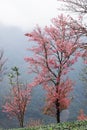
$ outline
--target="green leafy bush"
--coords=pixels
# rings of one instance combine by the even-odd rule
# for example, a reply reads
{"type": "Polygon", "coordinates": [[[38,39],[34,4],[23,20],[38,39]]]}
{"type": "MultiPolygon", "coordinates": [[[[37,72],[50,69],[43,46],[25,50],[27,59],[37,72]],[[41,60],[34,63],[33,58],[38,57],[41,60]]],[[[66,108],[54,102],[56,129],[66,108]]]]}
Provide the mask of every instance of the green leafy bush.
{"type": "Polygon", "coordinates": [[[56,124],[45,125],[36,127],[26,128],[10,129],[8,130],[87,130],[87,121],[76,121],[74,122],[68,122],[56,124]]]}

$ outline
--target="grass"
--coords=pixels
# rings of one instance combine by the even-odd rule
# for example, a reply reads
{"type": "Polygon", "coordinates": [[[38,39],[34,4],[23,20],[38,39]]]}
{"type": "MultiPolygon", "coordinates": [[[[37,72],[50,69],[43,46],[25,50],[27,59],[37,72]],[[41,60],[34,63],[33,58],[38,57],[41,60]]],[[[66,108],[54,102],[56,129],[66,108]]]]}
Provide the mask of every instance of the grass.
{"type": "MultiPolygon", "coordinates": [[[[56,124],[44,125],[35,127],[25,128],[21,128],[7,129],[10,130],[87,130],[87,121],[76,121],[74,122],[68,122],[56,124]]],[[[4,130],[2,129],[0,129],[0,130],[4,130]]]]}

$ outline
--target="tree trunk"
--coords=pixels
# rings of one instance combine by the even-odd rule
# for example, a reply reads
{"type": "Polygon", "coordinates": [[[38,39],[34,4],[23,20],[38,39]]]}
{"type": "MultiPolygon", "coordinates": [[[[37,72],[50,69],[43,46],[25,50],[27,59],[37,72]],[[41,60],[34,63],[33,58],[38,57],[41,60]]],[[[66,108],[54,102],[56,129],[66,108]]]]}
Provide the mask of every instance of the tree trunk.
{"type": "Polygon", "coordinates": [[[19,121],[20,127],[22,127],[23,129],[24,125],[24,119],[20,119],[19,121]]]}
{"type": "Polygon", "coordinates": [[[60,111],[57,109],[56,115],[57,123],[60,123],[60,111]]]}
{"type": "Polygon", "coordinates": [[[25,127],[23,125],[23,121],[20,122],[20,127],[25,127]]]}
{"type": "MultiPolygon", "coordinates": [[[[59,99],[56,99],[55,106],[56,104],[56,117],[57,123],[60,123],[60,106],[59,99]]],[[[60,77],[59,75],[59,80],[56,84],[56,93],[58,93],[58,86],[60,82],[60,77]]],[[[61,74],[61,71],[60,72],[61,74]]]]}
{"type": "Polygon", "coordinates": [[[60,123],[60,108],[59,110],[60,105],[58,101],[58,98],[56,101],[56,117],[57,123],[60,123]]]}

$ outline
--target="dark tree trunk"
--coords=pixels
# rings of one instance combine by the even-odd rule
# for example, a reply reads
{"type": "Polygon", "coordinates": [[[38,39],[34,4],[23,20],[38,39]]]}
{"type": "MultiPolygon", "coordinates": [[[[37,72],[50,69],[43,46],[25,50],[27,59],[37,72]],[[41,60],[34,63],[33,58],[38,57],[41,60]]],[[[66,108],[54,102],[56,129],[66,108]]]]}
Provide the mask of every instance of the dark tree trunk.
{"type": "Polygon", "coordinates": [[[20,118],[22,119],[19,119],[19,123],[20,127],[22,127],[23,129],[24,125],[24,118],[20,118]]]}
{"type": "MultiPolygon", "coordinates": [[[[60,123],[60,106],[59,99],[56,99],[55,106],[56,104],[56,117],[57,123],[60,123]]],[[[58,93],[58,86],[60,82],[60,77],[59,75],[59,80],[56,84],[56,93],[58,93]]]]}
{"type": "Polygon", "coordinates": [[[24,127],[23,122],[23,120],[21,120],[20,123],[20,127],[24,128],[22,127],[24,127]]]}
{"type": "Polygon", "coordinates": [[[59,109],[60,105],[58,101],[58,98],[56,101],[56,117],[57,123],[60,123],[60,107],[59,109]]]}
{"type": "Polygon", "coordinates": [[[57,109],[56,115],[57,123],[60,123],[60,111],[57,109]]]}

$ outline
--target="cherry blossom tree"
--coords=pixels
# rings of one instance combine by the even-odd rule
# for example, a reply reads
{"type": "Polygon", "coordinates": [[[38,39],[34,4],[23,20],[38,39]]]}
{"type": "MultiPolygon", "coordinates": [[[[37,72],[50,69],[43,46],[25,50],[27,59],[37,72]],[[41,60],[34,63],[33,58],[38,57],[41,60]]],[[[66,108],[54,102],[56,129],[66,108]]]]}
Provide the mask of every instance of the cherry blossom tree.
{"type": "Polygon", "coordinates": [[[19,75],[20,75],[17,67],[15,67],[11,69],[13,70],[11,71],[14,71],[9,74],[10,82],[12,87],[10,93],[8,97],[6,97],[6,102],[4,106],[3,107],[3,112],[9,113],[8,114],[9,118],[13,118],[14,117],[18,119],[20,126],[21,127],[25,126],[24,125],[24,117],[26,110],[27,106],[30,102],[31,96],[31,89],[27,87],[28,86],[24,84],[19,82],[19,75]],[[14,83],[13,80],[13,79],[15,79],[14,83]],[[14,72],[16,73],[13,73],[14,72]]]}
{"type": "Polygon", "coordinates": [[[87,0],[58,0],[56,1],[63,3],[60,5],[63,5],[60,10],[67,11],[70,13],[72,12],[73,13],[78,16],[77,17],[79,16],[80,19],[81,17],[81,23],[79,23],[79,19],[76,19],[77,24],[81,25],[79,27],[79,28],[78,32],[82,33],[83,39],[85,39],[83,43],[82,41],[82,46],[81,46],[84,50],[85,48],[85,51],[83,55],[83,58],[85,55],[86,60],[84,61],[87,62],[87,57],[86,59],[87,56],[87,39],[86,41],[87,37],[87,25],[86,21],[87,15],[87,0]]]}
{"type": "Polygon", "coordinates": [[[85,115],[83,110],[81,109],[77,118],[77,120],[87,120],[87,115],[85,115]]]}
{"type": "Polygon", "coordinates": [[[57,1],[63,2],[65,6],[64,5],[62,9],[64,10],[71,11],[77,13],[75,12],[82,14],[87,14],[87,1],[85,0],[59,0],[57,1]]]}
{"type": "MultiPolygon", "coordinates": [[[[82,73],[81,78],[82,76],[82,82],[83,80],[86,84],[84,85],[86,85],[85,90],[87,96],[87,87],[86,89],[87,85],[87,21],[86,23],[87,15],[87,0],[57,0],[63,4],[65,5],[61,7],[63,7],[62,10],[64,11],[65,10],[69,12],[70,14],[70,11],[74,14],[80,17],[79,18],[81,18],[80,22],[81,20],[80,24],[78,19],[76,21],[78,26],[78,23],[80,25],[79,28],[78,32],[82,33],[82,37],[83,39],[81,47],[83,50],[84,48],[84,52],[82,56],[83,59],[85,64],[84,68],[82,69],[82,73]]],[[[84,117],[83,120],[85,117],[83,111],[81,111],[80,116],[80,118],[84,117]]],[[[87,120],[87,117],[86,118],[87,120]]]]}
{"type": "Polygon", "coordinates": [[[55,115],[58,124],[60,121],[60,112],[65,109],[67,109],[70,104],[71,100],[71,99],[69,95],[70,93],[73,89],[73,82],[67,75],[69,71],[73,69],[72,66],[78,59],[81,55],[82,57],[82,53],[79,49],[80,45],[80,39],[81,33],[78,33],[79,24],[77,25],[75,21],[69,16],[65,17],[62,15],[52,19],[52,25],[48,26],[50,27],[47,26],[43,29],[42,29],[38,26],[30,33],[25,34],[29,39],[31,45],[33,40],[34,42],[34,43],[33,47],[27,49],[32,52],[32,56],[29,56],[25,58],[26,62],[30,63],[29,64],[28,68],[29,66],[30,73],[35,73],[35,76],[33,81],[29,86],[33,87],[35,86],[42,85],[43,87],[46,91],[46,105],[44,108],[44,113],[48,114],[55,115]],[[73,29],[73,28],[77,28],[78,29],[73,29]],[[70,26],[68,25],[72,25],[72,27],[70,26]]]}

